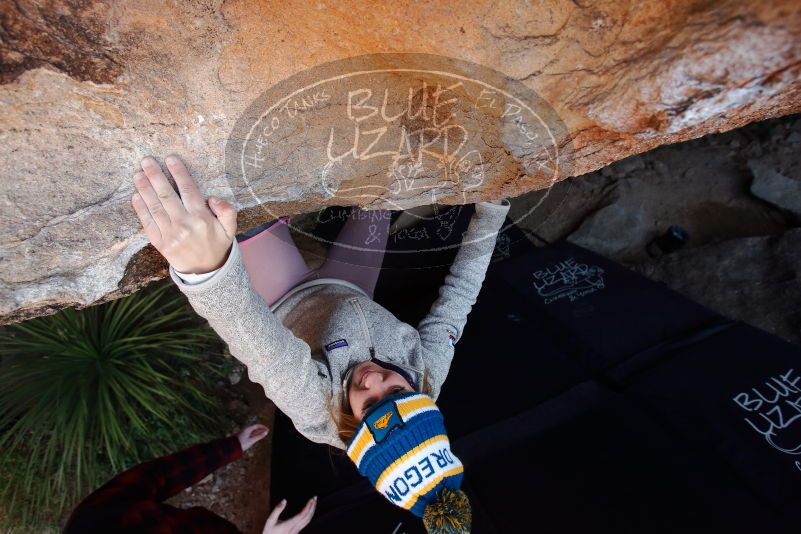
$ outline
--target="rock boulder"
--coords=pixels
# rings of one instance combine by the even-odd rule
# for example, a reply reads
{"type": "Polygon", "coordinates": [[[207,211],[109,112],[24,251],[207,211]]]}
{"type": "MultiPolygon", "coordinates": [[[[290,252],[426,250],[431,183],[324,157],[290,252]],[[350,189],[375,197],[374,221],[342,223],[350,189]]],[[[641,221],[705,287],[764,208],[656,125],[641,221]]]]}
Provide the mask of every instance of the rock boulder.
{"type": "MultiPolygon", "coordinates": [[[[290,174],[290,157],[303,161],[304,152],[280,151],[272,155],[282,165],[254,200],[233,186],[224,153],[237,124],[261,94],[278,83],[326,63],[353,57],[386,53],[416,53],[462,59],[503,74],[492,87],[526,88],[559,116],[563,128],[553,141],[564,164],[554,180],[582,174],[654,147],[735,128],[751,122],[801,111],[801,13],[795,0],[760,2],[688,0],[678,1],[583,1],[411,2],[274,2],[246,0],[166,3],[153,0],[101,2],[90,0],[20,0],[0,5],[0,163],[3,173],[0,183],[0,323],[14,322],[69,306],[81,307],[125,295],[166,274],[166,265],[142,233],[129,201],[133,190],[131,176],[142,156],[181,153],[206,193],[226,196],[238,202],[242,230],[277,214],[305,212],[336,202],[304,174],[290,174]]],[[[529,154],[514,143],[505,127],[521,123],[503,122],[509,108],[479,114],[460,108],[465,98],[450,107],[470,116],[480,142],[470,163],[486,171],[466,195],[432,175],[426,178],[446,186],[436,200],[450,204],[500,196],[513,196],[551,185],[535,178],[524,160],[529,154]]],[[[388,201],[380,191],[371,198],[351,199],[347,203],[379,207],[388,201]]],[[[290,136],[330,124],[298,121],[290,136]]],[[[351,176],[350,186],[376,175],[369,166],[351,176]]],[[[404,207],[431,201],[423,195],[406,196],[404,207]]],[[[422,89],[409,97],[415,101],[437,95],[422,89]]],[[[344,174],[337,176],[335,187],[342,187],[344,174]]]]}

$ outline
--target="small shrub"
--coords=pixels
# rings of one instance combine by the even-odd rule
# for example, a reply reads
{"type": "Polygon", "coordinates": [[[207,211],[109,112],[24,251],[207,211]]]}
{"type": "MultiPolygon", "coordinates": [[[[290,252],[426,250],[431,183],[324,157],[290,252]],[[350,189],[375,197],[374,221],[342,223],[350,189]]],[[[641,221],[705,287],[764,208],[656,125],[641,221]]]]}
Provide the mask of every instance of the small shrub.
{"type": "Polygon", "coordinates": [[[0,465],[0,507],[25,527],[56,522],[84,496],[113,475],[132,465],[220,435],[227,430],[221,405],[211,392],[222,375],[223,357],[219,354],[220,340],[197,316],[168,281],[149,286],[129,297],[79,310],[69,309],[8,327],[0,340],[0,465]]]}

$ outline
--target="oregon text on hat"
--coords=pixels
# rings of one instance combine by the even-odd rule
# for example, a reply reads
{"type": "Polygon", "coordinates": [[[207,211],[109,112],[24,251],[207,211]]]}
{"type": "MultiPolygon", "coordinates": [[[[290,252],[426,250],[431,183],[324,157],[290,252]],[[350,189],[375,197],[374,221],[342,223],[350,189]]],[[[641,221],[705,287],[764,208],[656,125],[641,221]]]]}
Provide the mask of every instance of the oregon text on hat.
{"type": "Polygon", "coordinates": [[[362,475],[368,477],[378,491],[395,504],[421,515],[427,500],[433,497],[443,483],[459,488],[464,466],[451,451],[442,416],[432,399],[426,395],[415,393],[407,393],[386,398],[368,411],[348,448],[347,453],[362,475]]]}

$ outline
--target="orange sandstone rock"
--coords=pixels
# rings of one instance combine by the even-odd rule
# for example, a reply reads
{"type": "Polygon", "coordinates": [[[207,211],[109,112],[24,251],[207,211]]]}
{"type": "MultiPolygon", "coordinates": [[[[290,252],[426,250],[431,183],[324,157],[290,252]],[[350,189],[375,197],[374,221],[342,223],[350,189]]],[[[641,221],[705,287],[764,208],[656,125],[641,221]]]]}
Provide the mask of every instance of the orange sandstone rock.
{"type": "MultiPolygon", "coordinates": [[[[129,202],[133,189],[131,177],[142,156],[181,153],[206,193],[234,197],[240,205],[240,229],[256,225],[270,215],[305,211],[336,203],[386,205],[389,193],[375,193],[375,198],[338,198],[322,191],[312,174],[291,173],[293,152],[275,151],[269,185],[262,181],[256,201],[239,195],[227,173],[225,155],[233,131],[259,96],[280,82],[335,60],[369,54],[374,68],[383,62],[377,54],[426,54],[455,58],[493,69],[506,78],[494,80],[498,86],[523,87],[540,98],[561,120],[555,145],[564,164],[554,179],[587,173],[637,152],[801,110],[801,10],[795,0],[768,2],[722,1],[504,1],[486,2],[229,1],[224,3],[165,3],[153,0],[113,2],[21,0],[0,5],[0,161],[2,165],[0,245],[0,322],[13,322],[68,306],[81,307],[129,293],[165,273],[165,263],[147,243],[129,202]]],[[[473,120],[470,132],[485,172],[479,185],[468,192],[446,183],[436,200],[449,204],[519,194],[551,183],[520,176],[530,171],[510,140],[502,112],[469,114],[467,108],[478,99],[467,88],[454,108],[473,120]]],[[[383,168],[377,161],[335,181],[340,188],[373,180],[383,168]]],[[[341,114],[315,115],[314,122],[296,122],[294,133],[331,128],[346,112],[332,105],[341,114]]],[[[403,207],[427,202],[425,195],[405,195],[403,207]]]]}

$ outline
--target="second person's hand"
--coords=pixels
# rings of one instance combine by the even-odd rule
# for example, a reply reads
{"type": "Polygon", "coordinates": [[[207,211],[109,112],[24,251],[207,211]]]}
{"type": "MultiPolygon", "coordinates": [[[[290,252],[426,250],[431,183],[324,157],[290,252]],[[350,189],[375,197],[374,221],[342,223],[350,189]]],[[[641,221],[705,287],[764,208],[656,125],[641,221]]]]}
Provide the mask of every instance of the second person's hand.
{"type": "Polygon", "coordinates": [[[279,521],[279,517],[286,506],[286,499],[282,500],[271,513],[267,520],[263,530],[263,534],[297,534],[310,523],[315,511],[317,502],[316,496],[309,500],[302,510],[296,515],[284,521],[279,521]]]}
{"type": "Polygon", "coordinates": [[[134,173],[134,182],[137,192],[132,195],[132,205],[150,242],[165,258],[175,270],[186,273],[202,274],[218,269],[225,263],[236,234],[237,220],[235,207],[228,202],[212,196],[207,203],[185,166],[177,156],[171,155],[164,160],[178,187],[178,194],[173,188],[157,161],[151,157],[144,158],[141,163],[142,171],[134,173]]]}
{"type": "Polygon", "coordinates": [[[237,436],[243,451],[246,451],[256,443],[267,436],[270,430],[265,425],[255,424],[247,427],[240,431],[237,436]]]}

